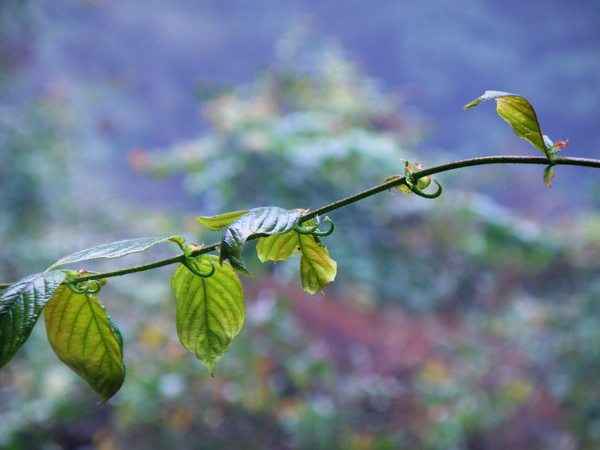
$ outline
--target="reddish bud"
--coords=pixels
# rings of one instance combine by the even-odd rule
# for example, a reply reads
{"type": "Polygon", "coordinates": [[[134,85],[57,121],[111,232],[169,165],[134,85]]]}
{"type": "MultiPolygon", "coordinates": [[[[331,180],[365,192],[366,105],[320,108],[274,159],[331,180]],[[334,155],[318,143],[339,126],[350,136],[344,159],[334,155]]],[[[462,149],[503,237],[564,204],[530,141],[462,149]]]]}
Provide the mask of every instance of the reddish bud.
{"type": "Polygon", "coordinates": [[[555,148],[566,147],[568,144],[569,140],[568,138],[564,141],[556,141],[553,146],[555,148]]]}

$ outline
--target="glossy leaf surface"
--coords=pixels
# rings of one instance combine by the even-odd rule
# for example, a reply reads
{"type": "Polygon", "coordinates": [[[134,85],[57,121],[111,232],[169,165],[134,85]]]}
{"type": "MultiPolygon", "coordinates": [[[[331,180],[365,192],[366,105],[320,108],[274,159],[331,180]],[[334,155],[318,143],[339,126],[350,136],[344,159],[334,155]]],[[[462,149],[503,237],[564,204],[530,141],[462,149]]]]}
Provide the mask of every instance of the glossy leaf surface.
{"type": "Polygon", "coordinates": [[[44,315],[48,339],[58,358],[85,380],[101,397],[103,402],[107,401],[119,390],[125,379],[125,367],[123,363],[123,351],[121,334],[98,300],[97,294],[75,294],[68,287],[63,285],[58,288],[46,307],[44,315]]]}
{"type": "Polygon", "coordinates": [[[126,240],[110,243],[102,244],[79,251],[61,259],[49,268],[49,270],[58,266],[103,258],[119,258],[134,253],[142,252],[156,244],[164,242],[171,241],[182,245],[185,239],[177,235],[169,237],[150,237],[126,240]]]}
{"type": "Polygon", "coordinates": [[[241,256],[242,248],[249,237],[253,235],[269,235],[282,234],[291,230],[298,222],[302,213],[297,210],[287,210],[277,207],[264,207],[254,209],[231,223],[225,231],[221,242],[220,257],[220,261],[229,260],[233,268],[244,275],[251,276],[245,266],[241,256]]]}
{"type": "Polygon", "coordinates": [[[66,275],[63,271],[53,271],[42,274],[31,275],[10,286],[0,297],[0,367],[5,366],[28,338],[45,305],[52,297],[66,275]]]}
{"type": "MultiPolygon", "coordinates": [[[[233,339],[239,332],[243,325],[245,317],[244,294],[240,280],[230,264],[224,262],[223,266],[216,264],[216,272],[210,278],[202,278],[195,275],[182,265],[176,270],[172,280],[172,289],[177,301],[176,320],[177,333],[181,344],[196,355],[212,374],[218,361],[229,349],[233,339]]],[[[218,260],[217,256],[209,255],[198,259],[198,269],[207,272],[211,269],[210,260],[215,264],[218,260]]]]}

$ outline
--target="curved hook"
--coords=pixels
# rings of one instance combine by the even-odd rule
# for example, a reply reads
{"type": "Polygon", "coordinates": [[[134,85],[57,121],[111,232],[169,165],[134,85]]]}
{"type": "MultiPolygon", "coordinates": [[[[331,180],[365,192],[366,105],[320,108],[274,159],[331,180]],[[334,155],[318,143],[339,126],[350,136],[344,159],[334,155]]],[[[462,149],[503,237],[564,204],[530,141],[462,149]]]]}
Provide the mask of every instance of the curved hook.
{"type": "Polygon", "coordinates": [[[208,260],[211,266],[211,269],[209,273],[204,273],[199,271],[197,267],[197,263],[194,258],[188,257],[186,255],[184,264],[186,268],[196,275],[202,278],[209,278],[215,274],[216,268],[212,260],[208,260]]]}
{"type": "Polygon", "coordinates": [[[315,231],[311,234],[314,236],[321,237],[325,237],[331,235],[335,229],[335,225],[333,221],[327,217],[324,220],[327,222],[329,222],[330,226],[328,230],[323,232],[319,231],[315,231]]]}
{"type": "Polygon", "coordinates": [[[303,227],[300,225],[296,225],[293,229],[293,231],[297,232],[298,234],[309,235],[310,235],[317,231],[320,221],[319,217],[317,215],[314,219],[315,224],[311,226],[303,227]]]}
{"type": "Polygon", "coordinates": [[[91,280],[86,283],[87,285],[86,293],[89,294],[95,294],[99,293],[102,287],[101,283],[97,280],[91,280]]]}
{"type": "MultiPolygon", "coordinates": [[[[413,193],[425,198],[431,199],[439,197],[442,193],[443,189],[440,183],[436,180],[433,181],[438,185],[438,190],[435,192],[430,194],[426,193],[419,188],[418,188],[416,184],[412,182],[412,179],[411,181],[407,183],[407,185],[413,193]]],[[[409,181],[408,178],[407,181],[409,181]]]]}
{"type": "Polygon", "coordinates": [[[330,224],[329,230],[321,232],[317,230],[320,222],[320,220],[318,216],[314,218],[315,224],[311,226],[303,227],[299,225],[296,225],[293,230],[299,234],[306,235],[311,235],[317,237],[325,237],[331,235],[335,229],[335,225],[332,220],[327,217],[324,220],[330,224]]]}
{"type": "Polygon", "coordinates": [[[73,293],[78,294],[85,294],[87,291],[88,286],[89,288],[89,282],[79,283],[71,282],[67,282],[65,283],[64,283],[73,293]]]}

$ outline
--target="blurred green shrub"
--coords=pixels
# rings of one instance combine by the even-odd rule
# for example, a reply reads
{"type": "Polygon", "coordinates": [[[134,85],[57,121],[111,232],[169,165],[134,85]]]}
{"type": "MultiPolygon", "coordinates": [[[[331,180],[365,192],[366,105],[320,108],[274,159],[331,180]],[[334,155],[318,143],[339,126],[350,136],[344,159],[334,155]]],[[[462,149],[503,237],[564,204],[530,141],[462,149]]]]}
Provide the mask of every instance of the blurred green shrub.
{"type": "MultiPolygon", "coordinates": [[[[286,265],[277,265],[270,276],[250,282],[247,324],[212,379],[178,343],[173,324],[174,306],[168,284],[169,273],[111,282],[104,295],[125,338],[128,375],[125,386],[110,404],[97,406],[87,387],[54,361],[38,327],[28,344],[0,374],[0,445],[6,448],[248,448],[500,448],[592,448],[600,444],[596,371],[598,358],[598,259],[600,223],[596,215],[552,230],[515,215],[481,194],[448,189],[442,198],[432,202],[395,192],[339,211],[335,217],[338,228],[327,242],[340,266],[337,286],[326,299],[303,298],[286,279],[286,265]]],[[[255,83],[220,93],[204,104],[210,130],[195,140],[156,150],[135,150],[130,154],[133,167],[159,176],[182,175],[197,216],[264,205],[314,208],[380,182],[404,169],[398,158],[427,164],[413,150],[425,128],[372,80],[365,79],[334,45],[315,51],[287,55],[277,66],[263,72],[255,83]]],[[[0,122],[0,185],[9,195],[2,197],[0,273],[10,278],[39,269],[74,248],[131,235],[136,226],[160,234],[178,219],[150,209],[141,214],[128,205],[76,193],[90,179],[80,174],[82,158],[61,131],[63,114],[47,105],[21,117],[6,110],[0,122]]]]}

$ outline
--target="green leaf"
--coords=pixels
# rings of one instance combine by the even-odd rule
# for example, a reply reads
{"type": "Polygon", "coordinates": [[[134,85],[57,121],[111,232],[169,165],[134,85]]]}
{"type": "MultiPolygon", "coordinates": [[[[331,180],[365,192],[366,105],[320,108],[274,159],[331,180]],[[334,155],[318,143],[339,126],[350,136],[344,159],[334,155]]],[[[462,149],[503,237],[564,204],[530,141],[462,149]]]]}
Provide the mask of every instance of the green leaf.
{"type": "Polygon", "coordinates": [[[485,94],[465,106],[464,109],[468,109],[476,106],[483,102],[493,99],[497,101],[497,112],[504,120],[508,122],[517,136],[527,140],[538,150],[546,154],[548,153],[549,148],[547,144],[549,139],[542,134],[535,110],[529,102],[524,98],[510,93],[495,91],[486,91],[485,94]]]}
{"type": "Polygon", "coordinates": [[[48,269],[49,270],[61,265],[76,263],[101,258],[119,258],[134,253],[142,252],[154,245],[160,243],[170,241],[174,242],[181,246],[185,240],[179,236],[171,236],[169,237],[151,237],[132,239],[99,245],[76,252],[59,260],[48,269]]]}
{"type": "Polygon", "coordinates": [[[302,254],[300,269],[303,290],[311,294],[315,294],[321,290],[328,284],[334,280],[337,272],[337,264],[329,255],[327,248],[319,243],[315,237],[310,235],[302,235],[298,234],[299,242],[299,247],[302,254]]]}
{"type": "Polygon", "coordinates": [[[240,217],[248,213],[250,211],[236,211],[210,217],[197,217],[198,222],[207,228],[214,231],[221,231],[221,229],[230,225],[234,221],[240,217]]]}
{"type": "Polygon", "coordinates": [[[270,261],[284,261],[295,253],[300,251],[298,237],[298,233],[292,231],[288,233],[273,235],[259,239],[256,247],[258,256],[261,262],[270,261]]]}
{"type": "Polygon", "coordinates": [[[58,358],[86,381],[102,397],[102,403],[107,401],[119,390],[125,379],[125,367],[123,363],[123,346],[121,334],[98,300],[97,294],[75,294],[68,287],[63,285],[58,288],[52,298],[46,306],[44,314],[47,334],[49,341],[58,358]]]}
{"type": "Polygon", "coordinates": [[[301,212],[297,210],[287,210],[276,207],[264,207],[254,209],[243,215],[230,224],[225,231],[221,242],[220,255],[220,262],[228,259],[235,270],[247,276],[252,276],[245,267],[241,255],[243,246],[249,237],[253,235],[270,235],[287,233],[297,224],[301,216],[301,212]]]}
{"type": "MultiPolygon", "coordinates": [[[[216,272],[209,278],[202,278],[195,275],[182,265],[176,270],[172,280],[172,289],[177,300],[176,321],[177,332],[182,345],[195,354],[198,359],[205,365],[212,374],[218,361],[229,349],[233,339],[239,332],[243,325],[245,317],[244,295],[242,285],[237,275],[229,264],[216,265],[216,272]]],[[[206,271],[211,269],[210,261],[214,263],[219,259],[211,254],[199,258],[199,270],[206,271]]]]}
{"type": "Polygon", "coordinates": [[[54,271],[28,276],[9,287],[0,297],[0,367],[8,363],[23,344],[28,338],[38,318],[47,302],[51,299],[55,292],[67,275],[62,271],[54,271]]]}

